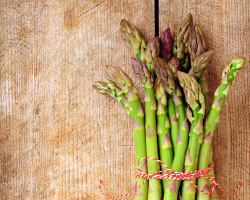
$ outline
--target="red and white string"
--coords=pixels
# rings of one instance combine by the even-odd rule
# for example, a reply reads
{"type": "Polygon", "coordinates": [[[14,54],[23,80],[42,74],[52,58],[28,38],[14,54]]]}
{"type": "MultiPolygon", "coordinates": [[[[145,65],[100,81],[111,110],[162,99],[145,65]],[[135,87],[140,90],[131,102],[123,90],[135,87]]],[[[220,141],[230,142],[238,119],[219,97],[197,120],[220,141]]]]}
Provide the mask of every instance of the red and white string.
{"type": "Polygon", "coordinates": [[[189,172],[177,172],[171,169],[165,165],[162,161],[155,158],[147,157],[143,157],[145,158],[140,159],[137,164],[137,170],[140,172],[135,174],[135,177],[141,177],[146,178],[135,190],[129,193],[121,195],[113,196],[106,193],[102,191],[101,186],[101,179],[100,181],[99,188],[101,193],[106,196],[110,198],[118,198],[125,197],[137,192],[145,183],[149,178],[157,179],[170,180],[176,181],[179,180],[187,180],[191,183],[200,191],[206,194],[211,194],[214,190],[216,186],[225,193],[228,194],[232,194],[236,192],[242,185],[242,183],[239,184],[234,191],[230,192],[226,192],[216,181],[214,176],[208,172],[213,168],[214,168],[214,163],[213,163],[207,168],[203,170],[197,170],[189,172]],[[160,163],[166,170],[159,171],[152,173],[154,174],[149,174],[142,171],[139,167],[141,161],[148,160],[146,159],[151,159],[156,161],[160,163]],[[203,177],[209,180],[213,183],[213,185],[212,189],[208,192],[205,191],[198,187],[192,180],[193,180],[199,177],[203,177]]]}

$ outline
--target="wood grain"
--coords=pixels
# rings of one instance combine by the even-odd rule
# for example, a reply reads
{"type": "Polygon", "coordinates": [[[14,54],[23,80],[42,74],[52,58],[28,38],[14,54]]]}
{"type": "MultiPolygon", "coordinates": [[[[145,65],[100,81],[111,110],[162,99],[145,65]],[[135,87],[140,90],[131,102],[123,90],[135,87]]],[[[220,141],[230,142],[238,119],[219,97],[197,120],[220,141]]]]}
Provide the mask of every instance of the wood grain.
{"type": "Polygon", "coordinates": [[[234,85],[231,90],[222,112],[221,119],[214,137],[214,157],[216,178],[223,188],[231,192],[240,182],[243,182],[243,186],[235,195],[226,195],[221,192],[219,193],[220,199],[233,200],[241,200],[250,199],[250,168],[250,133],[249,129],[250,125],[250,97],[249,93],[250,83],[249,79],[250,75],[249,57],[250,53],[250,35],[250,1],[241,1],[239,0],[229,1],[191,0],[193,1],[183,0],[170,1],[164,0],[159,0],[159,26],[160,34],[168,27],[175,31],[182,19],[190,12],[193,14],[194,22],[200,25],[209,49],[214,49],[215,55],[209,69],[209,88],[210,92],[209,99],[211,103],[213,94],[219,83],[223,68],[236,56],[243,56],[247,58],[245,66],[238,74],[234,85]]]}
{"type": "Polygon", "coordinates": [[[119,66],[132,75],[129,64],[130,54],[122,42],[119,31],[119,23],[121,19],[125,18],[138,27],[147,39],[154,37],[154,0],[95,0],[79,1],[75,0],[65,1],[54,0],[40,1],[0,1],[0,23],[1,93],[0,150],[0,200],[11,199],[75,199],[92,200],[107,199],[99,193],[98,184],[102,178],[105,191],[115,194],[121,194],[132,191],[135,183],[134,176],[134,151],[131,120],[127,117],[126,113],[118,103],[108,97],[99,94],[91,88],[94,82],[105,77],[102,65],[110,65],[119,66]]]}
{"type": "MultiPolygon", "coordinates": [[[[0,110],[1,114],[0,127],[0,199],[82,199],[86,200],[107,199],[99,194],[98,181],[102,178],[105,191],[115,194],[130,192],[134,187],[134,151],[131,121],[119,104],[113,100],[94,91],[91,86],[94,82],[105,77],[102,65],[120,66],[135,80],[129,65],[130,52],[122,44],[119,32],[119,20],[126,18],[140,29],[147,40],[154,36],[154,0],[89,0],[85,1],[75,0],[65,1],[53,0],[41,1],[43,0],[25,1],[17,0],[15,1],[0,1],[0,71],[1,89],[0,110]]],[[[221,73],[225,65],[235,56],[244,56],[248,59],[245,66],[239,73],[223,110],[223,114],[214,138],[214,149],[217,179],[226,190],[231,191],[241,180],[244,185],[235,195],[230,196],[220,193],[220,199],[234,200],[249,199],[250,183],[249,167],[250,147],[250,98],[249,94],[250,80],[249,55],[250,37],[250,2],[246,1],[170,0],[159,0],[160,33],[169,26],[174,30],[187,13],[192,12],[195,22],[201,25],[209,48],[215,49],[215,56],[209,70],[210,100],[220,80],[221,73]]]]}

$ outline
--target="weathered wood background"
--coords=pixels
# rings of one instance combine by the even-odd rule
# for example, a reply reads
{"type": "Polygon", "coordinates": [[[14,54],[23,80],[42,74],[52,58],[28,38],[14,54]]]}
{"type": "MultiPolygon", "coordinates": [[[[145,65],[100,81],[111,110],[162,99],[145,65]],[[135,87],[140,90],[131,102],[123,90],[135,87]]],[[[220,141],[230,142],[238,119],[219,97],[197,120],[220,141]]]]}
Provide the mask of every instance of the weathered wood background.
{"type": "MultiPolygon", "coordinates": [[[[99,180],[103,179],[103,187],[108,193],[121,194],[129,192],[134,188],[134,152],[132,130],[132,123],[120,105],[113,100],[94,91],[91,86],[94,82],[105,77],[103,65],[121,66],[135,80],[129,64],[130,54],[123,44],[119,32],[119,21],[125,18],[140,29],[147,40],[155,35],[155,21],[154,0],[78,0],[64,1],[54,0],[38,1],[0,1],[0,78],[1,82],[0,159],[0,199],[77,199],[92,200],[107,199],[99,193],[98,186],[99,180]]],[[[217,179],[226,190],[231,191],[241,180],[244,185],[237,193],[231,196],[220,193],[220,199],[241,200],[250,199],[250,158],[250,115],[250,68],[249,64],[250,46],[250,1],[215,1],[159,0],[159,27],[160,33],[169,26],[174,30],[187,13],[192,12],[195,22],[201,26],[209,47],[214,49],[215,57],[209,69],[209,83],[211,95],[219,83],[221,73],[225,65],[235,56],[245,56],[248,61],[239,74],[223,110],[223,114],[214,138],[214,157],[217,179]]]]}

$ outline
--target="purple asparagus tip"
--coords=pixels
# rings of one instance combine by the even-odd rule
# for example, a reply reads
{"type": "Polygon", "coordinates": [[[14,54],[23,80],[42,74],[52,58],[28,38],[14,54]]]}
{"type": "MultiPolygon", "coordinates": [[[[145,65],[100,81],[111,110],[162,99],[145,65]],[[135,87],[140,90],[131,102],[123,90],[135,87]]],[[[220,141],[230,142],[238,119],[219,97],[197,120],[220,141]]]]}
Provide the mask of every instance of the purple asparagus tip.
{"type": "Polygon", "coordinates": [[[162,34],[160,37],[160,54],[163,59],[165,59],[169,60],[171,57],[172,50],[173,48],[173,38],[171,33],[170,28],[167,28],[162,34]]]}

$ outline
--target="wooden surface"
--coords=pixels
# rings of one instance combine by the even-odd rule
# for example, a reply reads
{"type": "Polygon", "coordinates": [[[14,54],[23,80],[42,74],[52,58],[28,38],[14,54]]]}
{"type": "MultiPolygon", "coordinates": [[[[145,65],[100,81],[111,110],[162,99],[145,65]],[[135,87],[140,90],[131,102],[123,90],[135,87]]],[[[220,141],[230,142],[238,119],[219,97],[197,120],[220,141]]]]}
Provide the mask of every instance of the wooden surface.
{"type": "MultiPolygon", "coordinates": [[[[102,65],[120,66],[135,80],[129,65],[130,53],[123,45],[119,32],[119,20],[126,18],[141,30],[147,41],[154,36],[154,0],[117,0],[59,1],[52,0],[36,1],[0,1],[0,70],[1,89],[0,152],[0,199],[77,199],[92,200],[107,199],[99,193],[98,182],[102,178],[105,191],[115,194],[130,192],[134,187],[134,152],[132,130],[132,123],[120,105],[113,100],[94,91],[91,86],[96,81],[105,77],[102,65]]],[[[250,54],[250,31],[249,16],[250,12],[249,1],[179,1],[159,1],[160,33],[169,26],[174,30],[189,11],[193,13],[195,22],[201,25],[209,48],[215,49],[215,57],[209,71],[210,76],[209,80],[210,90],[212,94],[219,83],[222,69],[234,57],[240,55],[248,58],[250,54]]],[[[220,193],[220,199],[240,200],[250,199],[250,177],[249,172],[250,142],[249,135],[250,107],[249,82],[250,72],[249,59],[238,76],[234,86],[229,95],[215,137],[214,149],[217,178],[223,187],[230,192],[241,180],[245,185],[234,196],[228,196],[220,193]]],[[[134,81],[138,87],[138,82],[134,81]]]]}
{"type": "Polygon", "coordinates": [[[94,91],[92,84],[96,81],[106,77],[102,65],[109,65],[120,66],[132,76],[132,72],[129,65],[130,53],[125,47],[120,36],[119,27],[120,20],[125,18],[140,28],[148,40],[154,36],[154,2],[150,0],[82,1],[60,1],[50,0],[46,1],[1,1],[0,5],[1,53],[1,96],[0,173],[0,200],[29,199],[77,199],[92,200],[107,199],[98,192],[99,179],[103,180],[103,188],[114,194],[122,194],[134,189],[134,152],[132,130],[132,123],[120,105],[113,100],[94,91]],[[147,10],[146,14],[143,10],[147,10]]]}
{"type": "Polygon", "coordinates": [[[190,12],[193,14],[194,22],[200,25],[209,49],[214,49],[215,53],[214,58],[208,70],[209,76],[210,95],[208,95],[211,103],[213,94],[219,83],[221,78],[221,74],[226,64],[230,63],[233,58],[237,56],[243,56],[247,58],[245,66],[238,74],[235,83],[230,92],[222,112],[221,119],[214,137],[214,157],[216,178],[224,189],[231,191],[242,181],[244,185],[235,195],[226,195],[220,191],[219,196],[221,200],[245,200],[250,199],[250,130],[249,132],[250,124],[250,83],[249,79],[250,75],[249,57],[250,53],[250,1],[220,1],[198,0],[189,1],[185,0],[167,1],[159,0],[159,26],[160,34],[169,26],[174,30],[185,16],[190,12]]]}

